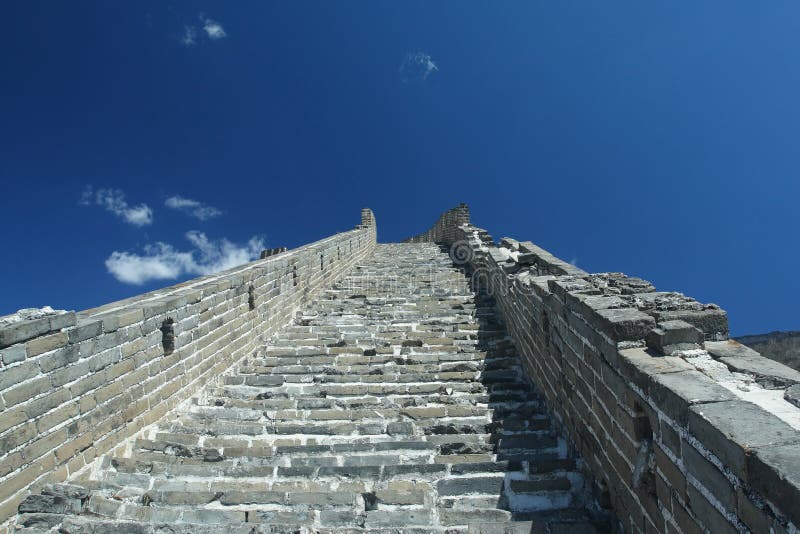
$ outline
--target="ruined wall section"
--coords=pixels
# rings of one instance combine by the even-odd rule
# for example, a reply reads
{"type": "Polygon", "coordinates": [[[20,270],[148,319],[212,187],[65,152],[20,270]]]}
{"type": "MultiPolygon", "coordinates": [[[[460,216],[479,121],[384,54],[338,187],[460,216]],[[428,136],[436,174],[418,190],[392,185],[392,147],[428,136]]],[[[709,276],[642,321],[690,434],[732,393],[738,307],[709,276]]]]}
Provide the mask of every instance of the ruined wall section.
{"type": "Polygon", "coordinates": [[[618,273],[589,274],[526,242],[504,239],[496,247],[485,231],[467,224],[437,234],[455,236],[449,243],[454,261],[465,266],[476,284],[485,284],[493,295],[526,366],[526,374],[541,391],[563,434],[583,459],[583,467],[593,487],[597,505],[612,510],[629,532],[795,532],[800,522],[800,423],[800,373],[765,358],[728,338],[727,315],[718,306],[698,302],[679,293],[657,291],[650,282],[618,273]]]}
{"type": "Polygon", "coordinates": [[[19,502],[40,483],[62,481],[145,426],[152,423],[241,358],[248,355],[293,318],[296,311],[371,254],[376,244],[376,224],[371,210],[363,210],[362,223],[356,229],[220,273],[89,310],[15,323],[0,330],[0,523],[16,513],[19,502]]]}
{"type": "Polygon", "coordinates": [[[450,243],[456,241],[456,233],[459,226],[470,223],[470,214],[468,206],[462,203],[442,214],[432,228],[425,232],[403,241],[409,243],[431,242],[440,243],[450,243]]]}

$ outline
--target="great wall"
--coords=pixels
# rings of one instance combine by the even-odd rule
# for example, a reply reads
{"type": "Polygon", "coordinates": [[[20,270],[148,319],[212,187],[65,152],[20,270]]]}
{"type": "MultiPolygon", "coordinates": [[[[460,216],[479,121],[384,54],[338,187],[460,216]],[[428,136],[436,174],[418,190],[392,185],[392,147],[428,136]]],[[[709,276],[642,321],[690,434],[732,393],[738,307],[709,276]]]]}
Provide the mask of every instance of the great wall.
{"type": "Polygon", "coordinates": [[[587,273],[529,242],[505,238],[496,243],[487,231],[472,225],[466,204],[446,211],[430,230],[399,244],[378,244],[376,217],[366,208],[356,228],[292,250],[272,249],[250,264],[82,312],[55,314],[0,325],[0,531],[85,533],[308,532],[522,533],[537,532],[798,532],[800,521],[800,373],[729,339],[726,312],[622,273],[587,273]]]}

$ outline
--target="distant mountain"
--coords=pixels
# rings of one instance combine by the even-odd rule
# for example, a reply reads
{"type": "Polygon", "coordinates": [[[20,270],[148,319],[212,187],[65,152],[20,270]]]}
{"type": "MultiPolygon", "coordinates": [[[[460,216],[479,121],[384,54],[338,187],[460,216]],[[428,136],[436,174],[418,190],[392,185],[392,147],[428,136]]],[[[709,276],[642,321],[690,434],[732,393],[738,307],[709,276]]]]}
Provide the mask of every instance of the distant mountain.
{"type": "Polygon", "coordinates": [[[739,342],[759,352],[764,356],[800,371],[800,331],[789,331],[787,332],[777,331],[766,334],[742,336],[734,339],[739,342]]]}

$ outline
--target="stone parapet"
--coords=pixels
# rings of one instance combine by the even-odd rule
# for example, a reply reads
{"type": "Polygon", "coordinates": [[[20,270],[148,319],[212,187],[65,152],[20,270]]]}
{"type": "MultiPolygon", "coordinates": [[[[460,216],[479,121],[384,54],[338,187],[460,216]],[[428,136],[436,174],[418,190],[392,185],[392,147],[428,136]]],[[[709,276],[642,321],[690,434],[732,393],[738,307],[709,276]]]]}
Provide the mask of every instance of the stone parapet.
{"type": "Polygon", "coordinates": [[[255,349],[292,319],[297,311],[371,254],[377,242],[374,216],[368,223],[310,244],[219,273],[77,313],[66,313],[0,327],[0,523],[16,513],[18,504],[31,492],[45,483],[62,481],[158,418],[255,349]]]}
{"type": "Polygon", "coordinates": [[[545,396],[550,410],[570,444],[582,458],[586,476],[591,480],[597,505],[613,509],[626,531],[689,532],[796,532],[800,518],[800,410],[794,403],[800,374],[728,339],[727,314],[716,305],[700,303],[680,293],[659,291],[647,281],[619,273],[588,274],[532,244],[505,238],[496,246],[486,231],[466,223],[453,227],[447,213],[431,231],[411,239],[449,245],[453,259],[465,267],[474,285],[483,285],[494,298],[523,360],[527,376],[545,396]]]}

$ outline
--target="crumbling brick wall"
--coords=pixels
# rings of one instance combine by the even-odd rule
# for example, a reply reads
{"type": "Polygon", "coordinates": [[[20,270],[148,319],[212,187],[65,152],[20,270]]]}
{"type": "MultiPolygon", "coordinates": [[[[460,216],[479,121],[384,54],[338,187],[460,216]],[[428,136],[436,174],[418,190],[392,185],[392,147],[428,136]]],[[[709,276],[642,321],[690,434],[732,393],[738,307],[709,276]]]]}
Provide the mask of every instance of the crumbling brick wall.
{"type": "Polygon", "coordinates": [[[413,239],[437,241],[449,246],[455,262],[463,266],[475,285],[483,284],[494,297],[525,364],[527,376],[545,396],[548,406],[574,450],[582,456],[584,469],[592,484],[597,505],[611,509],[627,531],[688,532],[794,532],[800,522],[800,401],[790,402],[800,385],[800,374],[728,339],[727,314],[717,306],[700,303],[679,293],[657,291],[649,282],[617,273],[589,274],[527,242],[504,238],[497,246],[486,231],[468,224],[447,228],[453,218],[447,213],[430,232],[413,239]]]}

